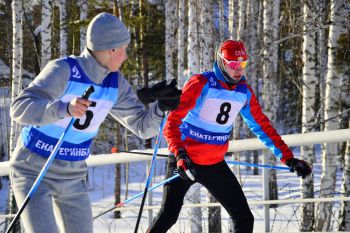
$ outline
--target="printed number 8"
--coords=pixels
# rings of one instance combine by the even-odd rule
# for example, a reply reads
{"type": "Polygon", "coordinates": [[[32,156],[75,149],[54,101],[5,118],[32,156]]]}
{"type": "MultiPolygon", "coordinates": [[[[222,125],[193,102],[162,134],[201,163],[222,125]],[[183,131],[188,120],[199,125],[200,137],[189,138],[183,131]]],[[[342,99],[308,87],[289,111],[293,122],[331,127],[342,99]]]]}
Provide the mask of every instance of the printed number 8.
{"type": "Polygon", "coordinates": [[[220,113],[218,114],[216,118],[216,122],[220,124],[224,124],[228,122],[229,118],[229,113],[231,109],[231,104],[227,102],[224,102],[220,107],[220,113]]]}

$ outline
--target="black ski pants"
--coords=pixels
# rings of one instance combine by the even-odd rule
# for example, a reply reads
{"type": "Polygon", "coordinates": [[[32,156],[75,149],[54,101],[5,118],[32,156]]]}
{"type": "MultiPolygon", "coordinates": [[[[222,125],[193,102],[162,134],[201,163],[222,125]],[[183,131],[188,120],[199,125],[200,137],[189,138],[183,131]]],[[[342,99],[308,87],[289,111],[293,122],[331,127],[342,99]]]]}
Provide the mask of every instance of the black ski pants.
{"type": "MultiPolygon", "coordinates": [[[[239,233],[248,233],[253,232],[254,218],[251,212],[242,189],[235,176],[229,168],[225,161],[223,161],[213,165],[194,165],[196,170],[196,181],[203,185],[217,200],[227,211],[232,219],[234,224],[234,232],[239,233]]],[[[176,223],[183,204],[184,197],[189,189],[194,183],[178,178],[164,186],[162,207],[147,232],[154,233],[165,233],[176,223]]],[[[177,173],[175,156],[171,155],[168,158],[167,170],[165,179],[172,177],[177,173]]]]}

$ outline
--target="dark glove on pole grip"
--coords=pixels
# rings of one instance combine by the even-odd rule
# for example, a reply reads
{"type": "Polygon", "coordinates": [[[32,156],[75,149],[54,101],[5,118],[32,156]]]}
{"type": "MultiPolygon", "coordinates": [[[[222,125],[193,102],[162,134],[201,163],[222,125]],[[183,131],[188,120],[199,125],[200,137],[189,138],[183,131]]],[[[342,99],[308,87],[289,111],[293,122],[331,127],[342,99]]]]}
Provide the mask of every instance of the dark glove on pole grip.
{"type": "Polygon", "coordinates": [[[82,96],[83,99],[88,99],[91,94],[95,91],[93,86],[92,85],[87,89],[86,90],[82,96]]]}

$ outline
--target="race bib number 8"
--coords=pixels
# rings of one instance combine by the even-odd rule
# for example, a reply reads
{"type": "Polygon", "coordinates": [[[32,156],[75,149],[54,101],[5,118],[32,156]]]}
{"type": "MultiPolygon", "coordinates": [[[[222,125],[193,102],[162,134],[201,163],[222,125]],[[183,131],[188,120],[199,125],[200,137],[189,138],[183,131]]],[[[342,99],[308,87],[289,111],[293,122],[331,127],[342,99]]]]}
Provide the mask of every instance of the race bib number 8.
{"type": "Polygon", "coordinates": [[[199,114],[200,119],[206,121],[210,122],[214,124],[226,125],[230,125],[233,124],[235,118],[239,112],[243,105],[240,103],[235,101],[231,101],[216,99],[206,99],[203,105],[199,114]]]}

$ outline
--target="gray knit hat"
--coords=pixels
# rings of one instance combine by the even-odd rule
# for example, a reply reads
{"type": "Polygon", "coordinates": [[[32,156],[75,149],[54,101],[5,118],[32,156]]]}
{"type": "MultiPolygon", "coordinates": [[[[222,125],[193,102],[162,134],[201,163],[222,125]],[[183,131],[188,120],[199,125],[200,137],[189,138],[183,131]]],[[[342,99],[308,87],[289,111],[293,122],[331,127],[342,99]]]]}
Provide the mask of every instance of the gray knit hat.
{"type": "Polygon", "coordinates": [[[93,51],[107,50],[120,47],[130,42],[130,34],[124,23],[120,21],[117,17],[111,14],[107,13],[100,13],[93,18],[89,25],[87,29],[87,48],[93,51]]]}

